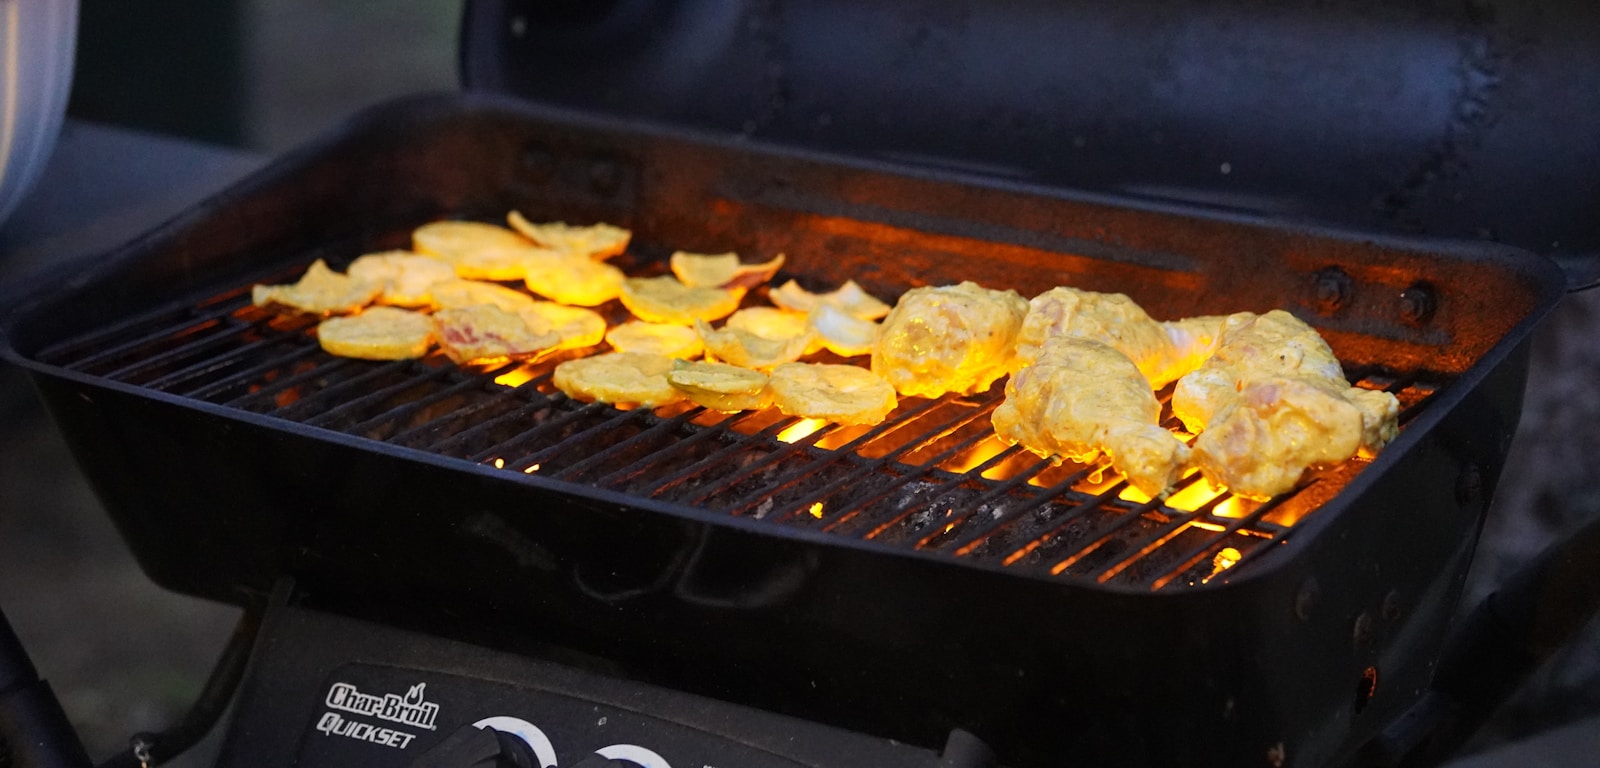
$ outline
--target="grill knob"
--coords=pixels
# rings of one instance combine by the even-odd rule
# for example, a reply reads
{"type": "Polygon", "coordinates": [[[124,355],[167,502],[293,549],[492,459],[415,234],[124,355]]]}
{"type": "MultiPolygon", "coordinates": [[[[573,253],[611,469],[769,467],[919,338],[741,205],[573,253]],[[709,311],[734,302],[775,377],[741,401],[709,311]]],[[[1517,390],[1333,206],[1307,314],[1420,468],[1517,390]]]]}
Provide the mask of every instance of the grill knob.
{"type": "Polygon", "coordinates": [[[541,762],[527,742],[515,735],[488,727],[463,726],[431,749],[420,755],[410,764],[410,768],[541,768],[541,762]]]}

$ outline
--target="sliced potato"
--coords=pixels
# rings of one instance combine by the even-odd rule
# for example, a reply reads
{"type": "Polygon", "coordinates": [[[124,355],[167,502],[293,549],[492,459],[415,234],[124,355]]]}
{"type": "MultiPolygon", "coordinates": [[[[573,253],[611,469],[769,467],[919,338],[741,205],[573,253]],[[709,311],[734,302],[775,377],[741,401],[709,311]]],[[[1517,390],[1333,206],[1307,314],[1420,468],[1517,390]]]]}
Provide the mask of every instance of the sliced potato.
{"type": "Polygon", "coordinates": [[[576,256],[560,255],[557,259],[544,258],[525,262],[525,285],[532,291],[561,303],[582,306],[597,306],[618,296],[625,278],[624,272],[611,265],[576,256]]]}
{"type": "Polygon", "coordinates": [[[609,330],[604,338],[619,352],[637,352],[663,355],[678,359],[690,359],[700,356],[705,349],[699,335],[692,327],[636,321],[629,321],[609,330]]]}
{"type": "Polygon", "coordinates": [[[877,320],[886,316],[892,307],[867,293],[852,280],[847,281],[842,287],[832,292],[819,294],[805,291],[793,279],[770,291],[769,298],[778,307],[808,314],[821,304],[832,305],[855,317],[867,320],[877,320]]]}
{"type": "Polygon", "coordinates": [[[566,361],[556,367],[552,381],[556,387],[573,399],[618,404],[634,404],[644,407],[655,407],[682,400],[684,394],[670,384],[667,377],[673,366],[673,359],[660,355],[637,353],[612,352],[566,361]]]}
{"type": "Polygon", "coordinates": [[[604,222],[586,226],[570,225],[564,222],[534,223],[513,209],[507,216],[508,222],[514,230],[537,244],[566,254],[598,260],[602,260],[624,253],[631,238],[631,231],[604,222]]]}
{"type": "Polygon", "coordinates": [[[331,270],[322,259],[317,259],[307,270],[298,282],[285,285],[255,285],[252,289],[253,304],[260,307],[278,306],[316,314],[347,314],[357,311],[375,299],[382,291],[382,284],[354,278],[331,270]]]}
{"type": "Polygon", "coordinates": [[[702,320],[696,320],[694,327],[705,346],[707,353],[718,360],[745,368],[762,369],[797,360],[805,353],[815,337],[814,332],[807,327],[802,335],[779,339],[771,339],[737,328],[714,329],[702,320]]]}
{"type": "Polygon", "coordinates": [[[519,313],[535,304],[536,300],[523,292],[490,282],[457,279],[435,284],[430,288],[434,306],[440,309],[458,309],[481,305],[492,305],[511,313],[519,313]]]}
{"type": "Polygon", "coordinates": [[[324,350],[336,356],[375,360],[398,360],[419,358],[427,354],[434,337],[434,322],[428,315],[392,307],[371,307],[357,315],[330,318],[320,323],[317,330],[318,342],[324,350]]]}
{"type": "Polygon", "coordinates": [[[737,253],[701,254],[679,251],[670,256],[669,264],[673,273],[683,284],[694,287],[735,288],[749,289],[767,283],[784,263],[785,257],[782,253],[767,262],[756,264],[742,264],[737,253]]]}
{"type": "Polygon", "coordinates": [[[531,357],[557,346],[561,340],[560,334],[550,331],[540,332],[530,328],[520,315],[491,304],[480,304],[467,307],[440,310],[433,316],[437,336],[446,355],[457,364],[484,363],[531,357]]]}
{"type": "Polygon", "coordinates": [[[825,420],[845,424],[878,424],[898,405],[895,390],[887,381],[868,370],[859,366],[804,363],[787,363],[775,367],[770,374],[769,384],[775,405],[786,415],[825,420]]]}
{"type": "Polygon", "coordinates": [[[667,376],[669,383],[694,403],[715,410],[726,412],[762,409],[771,403],[771,394],[767,386],[768,376],[755,370],[720,363],[704,362],[690,362],[678,360],[667,376]]]}
{"type": "Polygon", "coordinates": [[[413,231],[413,247],[417,252],[445,260],[453,266],[458,276],[467,279],[502,280],[523,279],[523,264],[529,253],[543,250],[512,230],[497,225],[473,221],[438,221],[421,226],[413,231]]]}
{"type": "Polygon", "coordinates": [[[605,336],[606,322],[600,314],[592,310],[550,302],[535,301],[532,305],[518,312],[529,327],[539,332],[548,331],[554,332],[560,336],[560,341],[556,346],[560,349],[579,349],[599,344],[605,336]]]}
{"type": "Polygon", "coordinates": [[[623,304],[638,318],[650,322],[691,326],[695,320],[712,321],[728,316],[736,310],[745,293],[744,289],[727,289],[711,287],[693,287],[685,285],[673,276],[629,278],[623,282],[620,295],[623,304]]]}
{"type": "Polygon", "coordinates": [[[853,316],[833,304],[821,303],[807,316],[807,322],[816,334],[820,345],[843,357],[850,357],[870,354],[879,327],[877,323],[853,316]]]}
{"type": "Polygon", "coordinates": [[[393,250],[362,255],[352,262],[346,273],[353,278],[380,284],[383,290],[377,301],[386,304],[410,307],[431,305],[433,301],[430,288],[435,284],[455,280],[457,276],[452,266],[441,259],[402,250],[393,250]]]}

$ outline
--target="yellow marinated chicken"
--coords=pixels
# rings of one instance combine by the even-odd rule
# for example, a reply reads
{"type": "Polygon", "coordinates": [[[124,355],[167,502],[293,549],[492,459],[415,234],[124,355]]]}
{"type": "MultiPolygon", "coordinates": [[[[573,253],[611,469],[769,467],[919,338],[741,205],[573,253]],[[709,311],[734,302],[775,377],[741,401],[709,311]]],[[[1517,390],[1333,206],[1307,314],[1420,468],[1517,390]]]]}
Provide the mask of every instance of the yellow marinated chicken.
{"type": "Polygon", "coordinates": [[[1158,425],[1161,408],[1145,376],[1126,355],[1098,340],[1071,336],[1051,337],[1035,350],[1033,362],[1012,375],[1005,388],[1006,399],[996,408],[991,417],[997,435],[1009,444],[1019,444],[1036,454],[1088,463],[1103,452],[1134,487],[1155,498],[1179,479],[1190,458],[1190,450],[1176,435],[1158,425]]]}
{"type": "Polygon", "coordinates": [[[1008,373],[1013,364],[1016,339],[1030,304],[1014,291],[989,290],[970,281],[950,286],[916,288],[906,292],[881,324],[871,355],[871,370],[883,378],[902,394],[935,397],[951,392],[966,394],[986,391],[995,380],[1008,373]]]}
{"type": "Polygon", "coordinates": [[[1066,336],[1095,340],[1113,348],[1135,363],[1152,388],[1159,388],[1172,379],[1166,378],[1169,361],[1175,357],[1172,343],[1164,328],[1126,295],[1100,293],[1059,286],[1035,297],[1029,303],[1029,310],[1018,336],[1017,359],[1019,365],[1026,365],[1038,357],[1043,346],[1053,339],[1066,336]]]}
{"type": "Polygon", "coordinates": [[[1275,310],[1262,315],[1240,313],[1226,317],[1214,354],[1198,369],[1178,381],[1172,402],[1173,410],[1191,431],[1201,432],[1194,445],[1194,460],[1208,479],[1242,496],[1264,499],[1293,489],[1307,469],[1337,463],[1359,454],[1372,455],[1397,435],[1398,401],[1389,393],[1350,387],[1330,347],[1312,328],[1285,311],[1275,310]]]}

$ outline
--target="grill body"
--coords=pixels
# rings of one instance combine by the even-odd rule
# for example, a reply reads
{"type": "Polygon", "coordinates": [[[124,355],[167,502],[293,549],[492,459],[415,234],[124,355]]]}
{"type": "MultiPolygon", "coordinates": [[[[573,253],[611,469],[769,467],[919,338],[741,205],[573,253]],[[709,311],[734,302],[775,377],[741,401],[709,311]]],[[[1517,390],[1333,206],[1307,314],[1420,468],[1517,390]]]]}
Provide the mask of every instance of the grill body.
{"type": "MultiPolygon", "coordinates": [[[[179,591],[236,602],[260,601],[278,574],[292,574],[318,605],[515,650],[558,646],[598,667],[665,685],[931,746],[960,726],[992,742],[1009,765],[1058,765],[1066,754],[1089,762],[1269,764],[1286,754],[1312,764],[1342,759],[1423,691],[1518,416],[1529,331],[1560,294],[1561,276],[1550,264],[1500,246],[1361,237],[936,172],[862,163],[471,96],[421,99],[383,106],[139,241],[66,278],[40,285],[4,319],[7,358],[28,368],[117,524],[152,578],[179,591]],[[514,207],[539,219],[608,220],[633,228],[644,261],[673,249],[789,254],[800,276],[821,286],[852,278],[885,297],[917,285],[971,279],[1032,294],[1058,284],[1127,292],[1161,317],[1286,307],[1317,324],[1345,363],[1396,381],[1432,381],[1398,441],[1367,468],[1321,481],[1295,497],[1310,513],[1227,576],[1193,588],[1171,583],[1052,574],[1042,552],[1014,560],[873,540],[496,468],[478,458],[387,442],[313,408],[292,420],[181,393],[161,383],[163,371],[226,371],[237,360],[181,339],[151,354],[128,336],[183,316],[182,333],[204,333],[249,283],[295,272],[317,255],[336,260],[400,243],[411,226],[448,215],[495,219],[514,207]],[[1436,300],[1424,317],[1405,307],[1420,289],[1436,300]],[[1342,275],[1343,299],[1327,301],[1328,275],[1342,275]],[[73,360],[112,360],[104,372],[73,360]]],[[[1087,523],[1048,505],[1005,520],[1047,542],[1125,529],[1124,547],[1157,541],[1173,525],[1158,508],[1122,503],[1087,523]]],[[[443,372],[443,386],[507,396],[482,374],[443,372]]],[[[358,373],[332,384],[375,397],[358,373]]],[[[427,429],[463,429],[448,419],[423,422],[427,429]]]]}

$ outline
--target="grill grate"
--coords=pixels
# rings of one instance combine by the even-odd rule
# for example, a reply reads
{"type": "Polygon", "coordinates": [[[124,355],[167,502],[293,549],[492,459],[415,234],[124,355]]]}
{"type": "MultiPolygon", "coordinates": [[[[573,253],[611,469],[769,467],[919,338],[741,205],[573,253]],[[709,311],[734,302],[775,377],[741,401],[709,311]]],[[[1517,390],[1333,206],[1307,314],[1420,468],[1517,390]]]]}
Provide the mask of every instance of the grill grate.
{"type": "MultiPolygon", "coordinates": [[[[550,384],[556,360],[482,368],[459,368],[438,355],[415,361],[380,363],[337,358],[322,352],[311,333],[313,318],[269,315],[251,306],[242,289],[193,305],[174,305],[44,350],[40,359],[67,369],[189,398],[501,468],[512,478],[536,475],[863,541],[890,548],[912,548],[995,567],[1020,568],[1058,579],[1156,590],[1201,585],[1271,549],[1328,493],[1296,492],[1260,504],[1217,491],[1192,473],[1163,501],[1146,498],[1109,470],[1076,464],[1053,465],[994,437],[987,415],[1001,401],[1000,387],[976,396],[907,397],[885,422],[869,427],[824,424],[767,411],[723,414],[688,404],[633,410],[571,401],[550,384]]],[[[1410,421],[1444,377],[1347,369],[1358,385],[1394,392],[1402,403],[1401,423],[1410,421]]],[[[1361,466],[1356,460],[1318,473],[1309,484],[1342,486],[1361,466]]],[[[1163,392],[1163,424],[1181,430],[1169,409],[1163,392]]]]}

